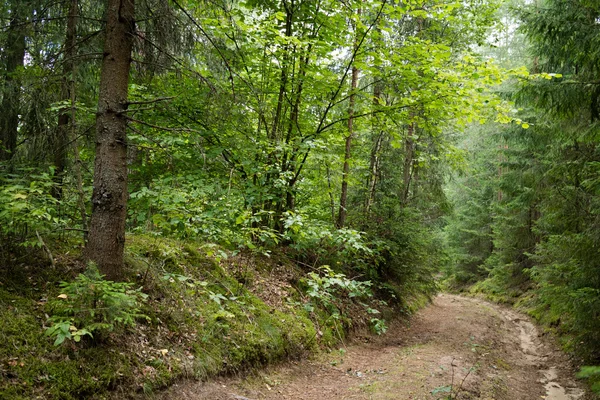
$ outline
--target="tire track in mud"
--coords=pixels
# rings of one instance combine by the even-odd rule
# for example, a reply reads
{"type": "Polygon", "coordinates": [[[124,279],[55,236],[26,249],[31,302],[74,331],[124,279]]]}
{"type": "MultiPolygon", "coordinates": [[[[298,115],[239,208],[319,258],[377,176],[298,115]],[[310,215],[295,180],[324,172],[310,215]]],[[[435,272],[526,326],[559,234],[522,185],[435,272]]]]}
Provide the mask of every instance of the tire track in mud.
{"type": "Polygon", "coordinates": [[[579,387],[575,381],[564,374],[561,370],[558,364],[564,361],[564,355],[557,360],[552,358],[553,353],[548,351],[548,345],[540,341],[537,327],[528,320],[511,310],[501,309],[501,315],[509,321],[515,324],[519,332],[519,337],[521,349],[528,363],[537,367],[542,376],[540,380],[544,385],[547,400],[577,400],[582,398],[585,394],[584,390],[579,387]]]}
{"type": "Polygon", "coordinates": [[[220,378],[207,383],[181,383],[157,397],[161,399],[188,400],[204,399],[217,400],[273,400],[277,399],[306,400],[348,399],[365,400],[429,400],[446,399],[451,393],[454,399],[515,400],[585,400],[592,399],[575,379],[567,357],[549,340],[540,336],[538,330],[527,317],[513,310],[477,299],[441,293],[434,302],[411,318],[410,324],[394,322],[384,337],[359,337],[351,344],[315,359],[288,363],[255,372],[243,378],[220,378]]]}

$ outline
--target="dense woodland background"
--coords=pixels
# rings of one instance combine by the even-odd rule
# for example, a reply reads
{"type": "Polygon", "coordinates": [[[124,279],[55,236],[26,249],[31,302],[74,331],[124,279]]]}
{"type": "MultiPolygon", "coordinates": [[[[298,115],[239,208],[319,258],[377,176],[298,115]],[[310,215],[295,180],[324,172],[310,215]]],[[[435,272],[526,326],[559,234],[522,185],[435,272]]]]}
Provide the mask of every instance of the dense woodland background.
{"type": "MultiPolygon", "coordinates": [[[[24,298],[40,300],[29,284],[61,296],[87,278],[103,283],[108,292],[126,296],[115,307],[130,311],[101,321],[92,313],[87,332],[78,310],[49,303],[44,310],[56,318],[30,325],[54,329],[52,336],[85,341],[91,331],[134,325],[140,310],[154,319],[144,302],[163,300],[136,261],[150,260],[152,251],[161,248],[163,260],[157,273],[193,285],[200,267],[190,258],[189,269],[177,270],[180,247],[190,245],[217,264],[246,257],[296,265],[310,297],[319,300],[325,313],[344,308],[330,299],[374,291],[375,297],[408,309],[411,299],[435,293],[441,280],[447,288],[481,292],[499,301],[517,303],[562,337],[566,348],[592,364],[600,361],[600,5],[594,0],[537,0],[532,2],[397,0],[192,0],[10,1],[0,4],[2,58],[0,72],[0,264],[7,305],[3,318],[19,314],[9,307],[15,293],[24,298]],[[79,275],[82,260],[94,262],[109,281],[91,273],[79,275]]],[[[223,306],[215,289],[205,293],[219,308],[209,310],[218,322],[238,313],[223,306]]],[[[252,271],[234,276],[243,287],[252,271]]],[[[108,346],[106,337],[87,349],[108,346]]],[[[106,387],[118,386],[119,379],[109,378],[106,387]]],[[[16,379],[0,368],[0,377],[16,379]]],[[[381,319],[370,321],[381,331],[381,319]]]]}

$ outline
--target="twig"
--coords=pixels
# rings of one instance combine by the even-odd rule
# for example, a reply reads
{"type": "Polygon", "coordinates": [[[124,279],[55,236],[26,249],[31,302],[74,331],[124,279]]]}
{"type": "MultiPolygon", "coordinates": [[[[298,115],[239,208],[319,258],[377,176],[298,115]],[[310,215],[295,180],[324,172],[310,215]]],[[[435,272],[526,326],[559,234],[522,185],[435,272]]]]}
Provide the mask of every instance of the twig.
{"type": "Polygon", "coordinates": [[[143,261],[147,263],[148,266],[146,270],[143,278],[141,284],[143,286],[145,286],[146,280],[149,273],[150,267],[151,267],[151,263],[144,259],[142,259],[143,261]]]}
{"type": "Polygon", "coordinates": [[[338,326],[336,319],[332,316],[335,328],[336,333],[337,333],[340,340],[343,348],[347,351],[347,347],[341,335],[340,329],[338,326]]]}
{"type": "Polygon", "coordinates": [[[304,266],[305,266],[316,271],[317,271],[320,269],[312,265],[299,261],[300,260],[292,260],[292,261],[304,266]]]}
{"type": "Polygon", "coordinates": [[[38,231],[36,230],[35,232],[38,239],[40,243],[44,249],[48,256],[50,260],[51,264],[53,268],[56,268],[56,265],[54,259],[50,250],[43,240],[38,231]]]}
{"type": "Polygon", "coordinates": [[[129,109],[118,112],[118,114],[128,113],[129,112],[133,113],[141,111],[153,110],[156,108],[153,106],[147,106],[149,107],[145,107],[135,108],[129,109]]]}
{"type": "MultiPolygon", "coordinates": [[[[129,125],[126,127],[141,136],[157,145],[158,147],[164,150],[168,150],[167,148],[162,145],[162,144],[155,140],[150,137],[149,137],[142,132],[134,128],[133,126],[129,125]]],[[[133,144],[137,147],[144,147],[149,148],[145,146],[140,146],[136,144],[133,144]]]]}
{"type": "MultiPolygon", "coordinates": [[[[203,28],[193,17],[188,11],[177,2],[177,0],[172,0],[173,2],[201,32],[211,44],[225,64],[227,70],[229,75],[229,80],[231,84],[232,89],[232,93],[235,98],[235,88],[234,84],[233,71],[229,61],[228,60],[221,49],[217,44],[213,38],[208,35],[208,34],[203,28]]],[[[236,75],[241,78],[237,73],[236,75]]]]}
{"type": "Polygon", "coordinates": [[[150,100],[132,101],[130,101],[126,104],[130,105],[134,105],[149,104],[158,102],[171,100],[175,98],[175,96],[171,96],[169,97],[163,97],[150,100]]]}
{"type": "Polygon", "coordinates": [[[452,393],[454,386],[454,366],[455,368],[454,362],[455,358],[452,358],[451,365],[452,373],[451,384],[450,388],[451,388],[450,396],[452,399],[452,393]]]}
{"type": "Polygon", "coordinates": [[[457,394],[461,391],[464,383],[467,378],[473,370],[475,365],[474,363],[473,366],[470,368],[469,369],[467,373],[461,382],[458,389],[457,394]]]}
{"type": "Polygon", "coordinates": [[[456,391],[454,391],[454,366],[456,366],[452,363],[454,362],[454,358],[453,358],[451,363],[452,369],[452,376],[451,389],[450,398],[452,399],[456,399],[461,390],[463,390],[463,385],[466,380],[470,374],[474,369],[476,364],[477,364],[479,357],[477,357],[475,361],[469,369],[467,373],[462,380],[456,391]]]}
{"type": "Polygon", "coordinates": [[[88,229],[74,228],[63,228],[63,230],[68,231],[78,231],[88,233],[89,231],[88,229]]]}
{"type": "Polygon", "coordinates": [[[217,91],[216,90],[215,86],[205,77],[200,73],[189,68],[180,60],[176,57],[172,55],[142,35],[136,32],[135,36],[149,44],[157,50],[182,67],[186,71],[191,73],[197,76],[210,87],[213,92],[217,91]]]}
{"type": "Polygon", "coordinates": [[[174,128],[156,125],[128,116],[122,113],[120,113],[123,117],[132,122],[135,123],[147,126],[155,129],[167,131],[172,132],[183,132],[202,133],[198,131],[193,129],[185,128],[174,128]]]}

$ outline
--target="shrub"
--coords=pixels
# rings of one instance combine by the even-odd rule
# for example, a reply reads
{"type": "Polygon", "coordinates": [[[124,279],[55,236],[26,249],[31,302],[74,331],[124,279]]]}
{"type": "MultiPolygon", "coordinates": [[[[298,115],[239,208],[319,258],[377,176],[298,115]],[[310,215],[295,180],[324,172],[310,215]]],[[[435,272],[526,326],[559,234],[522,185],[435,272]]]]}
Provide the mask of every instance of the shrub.
{"type": "Polygon", "coordinates": [[[54,344],[58,346],[68,339],[78,342],[85,336],[93,337],[95,333],[102,334],[111,332],[120,327],[134,326],[137,318],[148,318],[140,312],[141,305],[148,297],[138,289],[134,289],[132,283],[116,282],[105,280],[94,264],[90,263],[85,273],[80,274],[73,282],[61,282],[61,294],[55,299],[49,302],[52,314],[49,320],[52,324],[46,331],[46,335],[55,338],[54,344]]]}
{"type": "MultiPolygon", "coordinates": [[[[359,281],[347,278],[344,274],[332,271],[329,266],[323,266],[321,275],[314,272],[308,274],[309,277],[306,282],[308,287],[307,294],[310,299],[304,306],[307,311],[313,312],[318,305],[326,310],[335,321],[348,316],[344,314],[344,310],[341,304],[341,297],[347,297],[354,299],[368,298],[372,297],[371,285],[371,281],[359,281]]],[[[371,318],[370,320],[373,330],[378,334],[386,333],[387,328],[384,321],[378,318],[371,318]]],[[[364,308],[366,313],[371,314],[379,314],[378,310],[372,308],[362,302],[360,303],[364,308]]]]}
{"type": "Polygon", "coordinates": [[[0,253],[7,254],[17,246],[24,247],[40,246],[40,242],[36,238],[35,232],[49,230],[62,223],[58,216],[58,209],[59,201],[52,197],[51,190],[55,184],[52,179],[52,174],[47,172],[40,172],[33,169],[23,169],[14,174],[0,173],[0,253]]]}
{"type": "Polygon", "coordinates": [[[591,384],[591,389],[596,393],[600,394],[600,366],[583,366],[577,376],[580,378],[585,378],[589,380],[591,384]]]}

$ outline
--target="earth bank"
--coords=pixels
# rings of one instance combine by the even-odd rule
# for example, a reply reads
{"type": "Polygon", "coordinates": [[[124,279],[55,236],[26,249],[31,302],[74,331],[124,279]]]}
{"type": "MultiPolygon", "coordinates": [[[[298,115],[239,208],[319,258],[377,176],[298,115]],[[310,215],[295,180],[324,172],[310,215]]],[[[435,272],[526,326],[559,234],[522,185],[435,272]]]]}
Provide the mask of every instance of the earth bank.
{"type": "Polygon", "coordinates": [[[207,383],[177,385],[159,396],[160,400],[173,399],[189,400],[204,399],[224,400],[239,399],[263,400],[280,399],[320,400],[325,399],[389,399],[402,400],[448,399],[524,400],[533,399],[562,400],[593,399],[574,378],[574,370],[566,355],[557,349],[551,339],[542,335],[527,317],[509,309],[477,299],[441,293],[432,304],[414,316],[409,325],[399,322],[391,326],[387,334],[378,338],[366,337],[358,338],[352,343],[317,359],[291,363],[252,374],[243,378],[223,378],[207,383]]]}

